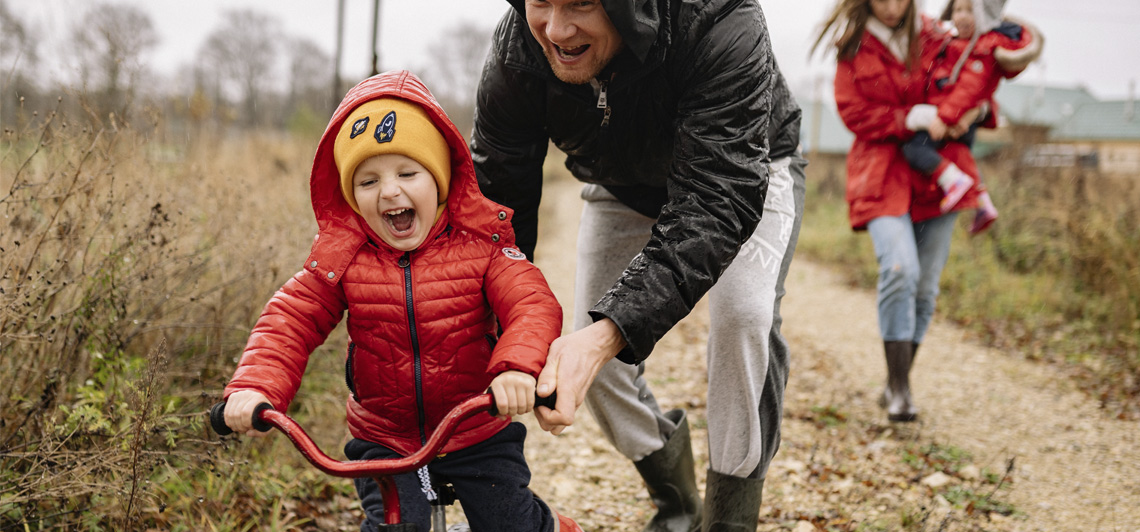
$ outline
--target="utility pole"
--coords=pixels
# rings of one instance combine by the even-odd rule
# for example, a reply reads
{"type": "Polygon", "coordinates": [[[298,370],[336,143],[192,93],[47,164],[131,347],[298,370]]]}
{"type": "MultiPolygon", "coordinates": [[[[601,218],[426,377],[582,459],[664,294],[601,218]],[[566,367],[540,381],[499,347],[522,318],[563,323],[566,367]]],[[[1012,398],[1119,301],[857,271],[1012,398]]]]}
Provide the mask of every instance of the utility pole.
{"type": "Polygon", "coordinates": [[[379,74],[379,65],[378,42],[381,2],[381,0],[374,0],[374,17],[373,24],[372,47],[373,52],[372,59],[372,68],[371,75],[375,75],[379,74]]]}
{"type": "Polygon", "coordinates": [[[343,35],[345,0],[338,0],[337,17],[337,26],[334,65],[333,86],[333,95],[332,99],[333,111],[338,105],[342,98],[340,71],[343,47],[343,35]]]}

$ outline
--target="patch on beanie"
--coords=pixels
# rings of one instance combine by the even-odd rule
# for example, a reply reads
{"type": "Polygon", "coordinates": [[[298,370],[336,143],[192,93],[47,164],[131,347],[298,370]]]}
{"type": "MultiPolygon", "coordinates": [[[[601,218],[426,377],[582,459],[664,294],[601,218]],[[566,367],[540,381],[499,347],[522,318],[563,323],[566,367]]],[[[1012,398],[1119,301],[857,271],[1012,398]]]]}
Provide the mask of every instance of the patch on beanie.
{"type": "Polygon", "coordinates": [[[370,118],[366,116],[353,123],[350,134],[350,139],[354,139],[365,131],[367,127],[370,118]]]}
{"type": "Polygon", "coordinates": [[[396,113],[395,111],[391,111],[385,115],[381,122],[375,129],[374,136],[378,143],[384,143],[392,141],[395,133],[396,113]]]}

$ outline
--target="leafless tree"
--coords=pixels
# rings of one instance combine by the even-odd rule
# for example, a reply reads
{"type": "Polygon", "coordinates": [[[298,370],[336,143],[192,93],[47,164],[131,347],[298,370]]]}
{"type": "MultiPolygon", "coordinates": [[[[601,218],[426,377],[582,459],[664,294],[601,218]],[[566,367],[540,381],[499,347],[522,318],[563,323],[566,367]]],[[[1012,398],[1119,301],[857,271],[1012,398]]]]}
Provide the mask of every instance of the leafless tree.
{"type": "Polygon", "coordinates": [[[486,56],[489,50],[493,29],[489,27],[482,27],[466,20],[442,32],[440,40],[428,47],[430,63],[422,68],[422,77],[434,95],[444,107],[461,132],[468,132],[473,122],[473,113],[476,88],[486,56]]]}
{"type": "Polygon", "coordinates": [[[151,19],[144,11],[130,5],[96,4],[73,26],[72,39],[82,82],[87,91],[97,96],[94,100],[104,113],[114,112],[120,115],[125,114],[135,93],[135,85],[143,69],[142,55],[156,46],[159,40],[151,19]]]}
{"type": "Polygon", "coordinates": [[[7,0],[0,0],[0,25],[3,29],[0,33],[0,66],[3,70],[7,79],[11,72],[33,66],[38,62],[36,38],[26,24],[11,11],[7,0]]]}
{"type": "Polygon", "coordinates": [[[20,99],[36,92],[36,82],[29,73],[33,71],[38,61],[37,39],[32,30],[20,19],[10,11],[8,0],[0,0],[0,39],[0,118],[6,127],[12,123],[16,114],[14,110],[20,105],[20,99]]]}
{"type": "Polygon", "coordinates": [[[316,43],[306,38],[296,38],[289,42],[289,91],[287,107],[296,111],[303,108],[308,112],[326,113],[332,104],[328,91],[328,85],[334,75],[334,65],[332,57],[316,43]]]}
{"type": "Polygon", "coordinates": [[[233,10],[226,13],[223,24],[210,34],[200,50],[200,64],[217,71],[221,80],[228,86],[221,90],[230,90],[240,94],[244,112],[244,120],[247,125],[254,125],[264,122],[259,117],[259,101],[265,87],[273,82],[274,66],[278,56],[278,44],[282,35],[280,20],[275,17],[251,10],[233,10]]]}

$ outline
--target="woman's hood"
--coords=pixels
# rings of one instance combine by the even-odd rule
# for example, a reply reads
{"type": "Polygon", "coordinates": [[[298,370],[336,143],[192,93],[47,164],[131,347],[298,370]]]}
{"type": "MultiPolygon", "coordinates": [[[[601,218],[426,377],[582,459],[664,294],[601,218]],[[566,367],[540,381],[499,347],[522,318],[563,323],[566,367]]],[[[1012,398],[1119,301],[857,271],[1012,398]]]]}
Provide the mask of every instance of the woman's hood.
{"type": "MultiPolygon", "coordinates": [[[[602,4],[608,16],[622,38],[624,44],[636,57],[639,61],[644,62],[652,46],[656,40],[662,19],[656,0],[602,0],[602,4]]],[[[516,10],[525,20],[525,0],[507,0],[516,10]]]]}

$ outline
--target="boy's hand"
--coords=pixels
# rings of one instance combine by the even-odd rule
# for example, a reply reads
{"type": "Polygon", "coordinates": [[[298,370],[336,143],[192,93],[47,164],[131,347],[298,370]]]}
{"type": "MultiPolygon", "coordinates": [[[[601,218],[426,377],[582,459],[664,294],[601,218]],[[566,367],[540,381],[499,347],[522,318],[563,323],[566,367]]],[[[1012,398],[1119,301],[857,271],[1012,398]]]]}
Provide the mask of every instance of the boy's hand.
{"type": "Polygon", "coordinates": [[[536,380],[533,376],[523,372],[514,370],[509,370],[501,373],[492,380],[490,387],[499,412],[499,418],[504,419],[511,416],[522,415],[534,409],[536,380]]]}
{"type": "Polygon", "coordinates": [[[269,433],[258,431],[252,427],[252,416],[255,409],[259,404],[270,402],[263,394],[252,390],[240,390],[231,394],[227,399],[224,415],[226,425],[236,433],[241,433],[253,437],[264,437],[269,433]]]}
{"type": "Polygon", "coordinates": [[[945,136],[948,130],[947,126],[940,118],[935,116],[927,128],[930,136],[934,141],[941,141],[945,136]]]}

